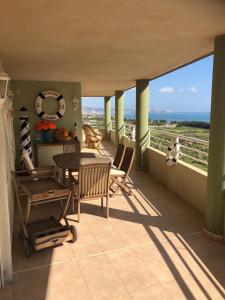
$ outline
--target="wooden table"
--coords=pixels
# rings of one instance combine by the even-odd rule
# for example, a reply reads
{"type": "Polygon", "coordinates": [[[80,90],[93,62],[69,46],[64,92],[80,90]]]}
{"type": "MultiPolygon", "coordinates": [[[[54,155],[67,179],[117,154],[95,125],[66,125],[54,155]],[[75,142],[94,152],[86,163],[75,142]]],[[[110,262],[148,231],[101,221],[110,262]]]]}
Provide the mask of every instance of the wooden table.
{"type": "Polygon", "coordinates": [[[79,170],[80,160],[80,159],[85,158],[96,158],[96,156],[94,153],[87,152],[83,152],[79,153],[65,153],[52,156],[54,161],[58,167],[68,171],[71,172],[75,172],[79,170]]]}

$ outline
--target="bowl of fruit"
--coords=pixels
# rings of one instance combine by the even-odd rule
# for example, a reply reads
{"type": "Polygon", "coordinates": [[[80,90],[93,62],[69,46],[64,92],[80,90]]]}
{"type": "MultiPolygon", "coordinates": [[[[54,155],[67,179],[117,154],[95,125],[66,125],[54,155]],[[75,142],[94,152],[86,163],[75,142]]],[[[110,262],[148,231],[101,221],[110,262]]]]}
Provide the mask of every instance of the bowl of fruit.
{"type": "Polygon", "coordinates": [[[76,137],[76,132],[74,131],[69,131],[65,128],[57,128],[55,131],[55,138],[58,142],[69,141],[76,137]]]}

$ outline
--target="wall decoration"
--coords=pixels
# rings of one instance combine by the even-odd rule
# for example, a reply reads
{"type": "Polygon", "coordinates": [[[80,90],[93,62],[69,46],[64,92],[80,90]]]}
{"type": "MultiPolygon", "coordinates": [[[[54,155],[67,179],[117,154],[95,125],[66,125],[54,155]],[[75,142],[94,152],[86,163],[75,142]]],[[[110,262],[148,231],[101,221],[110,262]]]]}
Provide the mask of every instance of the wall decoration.
{"type": "Polygon", "coordinates": [[[23,149],[27,150],[28,153],[31,160],[32,160],[33,156],[32,153],[31,140],[29,128],[29,123],[28,110],[24,107],[23,106],[20,110],[20,146],[21,152],[23,149]]]}
{"type": "Polygon", "coordinates": [[[72,99],[72,107],[75,112],[78,110],[80,102],[79,98],[78,98],[75,96],[73,96],[72,99]]]}
{"type": "Polygon", "coordinates": [[[35,108],[37,113],[40,118],[47,120],[54,121],[58,120],[62,118],[66,110],[66,106],[65,101],[62,95],[62,94],[59,93],[55,91],[45,91],[39,93],[37,98],[36,99],[35,104],[35,108]],[[56,114],[51,115],[44,112],[44,111],[42,108],[42,101],[48,98],[49,97],[54,98],[57,100],[58,104],[58,110],[56,113],[56,114]]]}

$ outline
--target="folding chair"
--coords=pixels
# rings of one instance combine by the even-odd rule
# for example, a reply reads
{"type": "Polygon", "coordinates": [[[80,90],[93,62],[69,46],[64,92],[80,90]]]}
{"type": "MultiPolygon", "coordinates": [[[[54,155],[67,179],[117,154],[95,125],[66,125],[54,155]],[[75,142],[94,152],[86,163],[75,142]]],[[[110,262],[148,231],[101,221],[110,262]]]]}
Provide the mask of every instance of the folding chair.
{"type": "Polygon", "coordinates": [[[124,144],[119,144],[117,150],[113,163],[113,166],[116,168],[120,168],[120,167],[122,163],[123,158],[125,153],[126,147],[124,144]]]}
{"type": "Polygon", "coordinates": [[[106,158],[84,158],[86,159],[81,159],[79,171],[78,176],[78,182],[75,178],[75,196],[78,202],[78,221],[80,221],[81,201],[101,197],[101,206],[103,209],[103,202],[104,196],[106,199],[106,217],[109,218],[109,180],[111,163],[110,159],[106,158]]]}
{"type": "Polygon", "coordinates": [[[135,152],[134,148],[128,147],[126,147],[125,153],[122,161],[120,169],[116,168],[111,168],[110,173],[110,177],[111,181],[110,185],[110,189],[113,193],[114,194],[120,189],[124,189],[127,193],[131,195],[132,193],[130,189],[127,185],[126,183],[127,179],[129,176],[130,170],[131,170],[135,154],[135,152]],[[112,186],[115,184],[117,185],[117,188],[114,190],[112,186]]]}

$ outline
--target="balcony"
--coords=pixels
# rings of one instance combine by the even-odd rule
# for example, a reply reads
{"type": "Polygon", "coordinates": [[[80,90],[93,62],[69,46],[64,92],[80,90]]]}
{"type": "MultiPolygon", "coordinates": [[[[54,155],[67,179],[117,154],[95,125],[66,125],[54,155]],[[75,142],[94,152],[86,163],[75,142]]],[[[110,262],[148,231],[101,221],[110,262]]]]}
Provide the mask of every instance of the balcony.
{"type": "MultiPolygon", "coordinates": [[[[77,242],[73,244],[67,243],[58,247],[34,253],[29,259],[24,256],[22,243],[18,238],[19,227],[17,214],[15,218],[13,252],[14,282],[11,287],[0,290],[0,300],[17,299],[83,299],[123,299],[219,299],[224,299],[225,273],[225,245],[208,239],[202,233],[203,218],[201,214],[145,171],[132,170],[129,183],[133,192],[133,196],[129,196],[121,192],[110,199],[110,216],[108,220],[103,217],[100,207],[100,200],[96,200],[82,203],[81,210],[81,223],[76,223],[77,216],[70,211],[69,216],[71,224],[75,224],[77,228],[79,237],[77,242]]],[[[97,154],[112,157],[114,153],[114,145],[109,142],[104,142],[101,150],[94,150],[97,154]]],[[[33,217],[56,212],[56,205],[49,205],[47,209],[42,207],[37,207],[34,211],[33,217]]]]}

